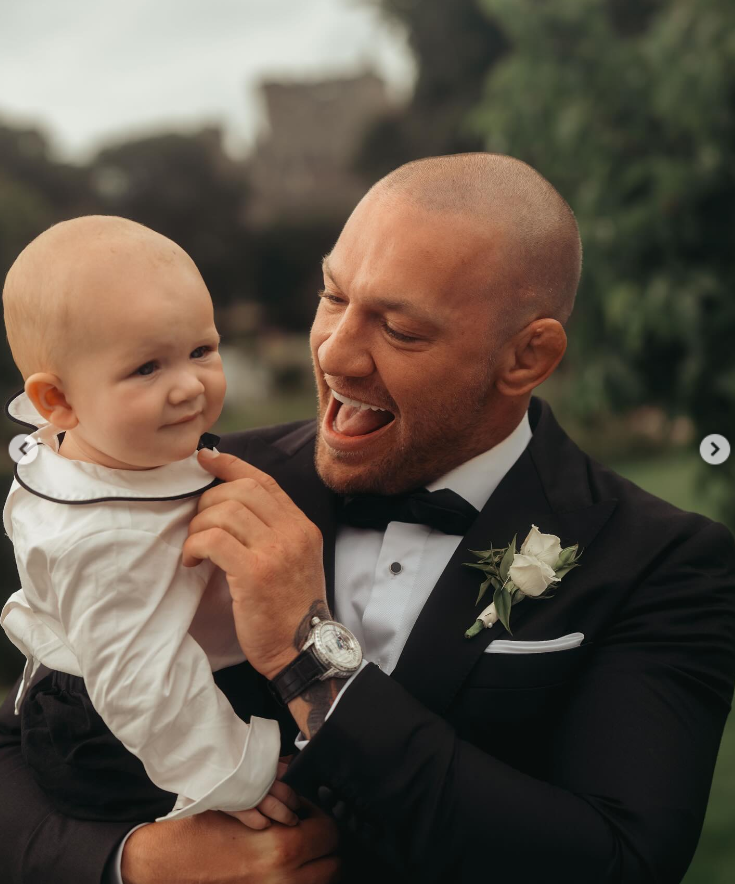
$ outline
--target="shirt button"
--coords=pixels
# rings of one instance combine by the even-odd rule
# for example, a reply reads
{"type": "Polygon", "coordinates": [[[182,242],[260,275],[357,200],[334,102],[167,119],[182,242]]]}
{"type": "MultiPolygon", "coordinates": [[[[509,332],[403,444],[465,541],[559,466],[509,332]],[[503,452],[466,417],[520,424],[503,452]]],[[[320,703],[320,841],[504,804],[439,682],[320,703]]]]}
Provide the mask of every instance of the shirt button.
{"type": "Polygon", "coordinates": [[[392,574],[396,575],[400,573],[403,569],[401,563],[397,562],[393,562],[390,566],[390,570],[392,574]]]}

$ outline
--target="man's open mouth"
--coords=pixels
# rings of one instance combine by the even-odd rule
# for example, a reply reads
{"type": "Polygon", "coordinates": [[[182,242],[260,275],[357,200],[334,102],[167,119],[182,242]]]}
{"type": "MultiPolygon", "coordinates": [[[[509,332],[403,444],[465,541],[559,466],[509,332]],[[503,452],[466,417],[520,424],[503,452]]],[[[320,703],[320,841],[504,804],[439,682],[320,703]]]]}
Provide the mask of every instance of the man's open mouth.
{"type": "Polygon", "coordinates": [[[374,438],[387,428],[395,419],[395,415],[386,409],[376,405],[351,398],[331,390],[331,395],[325,416],[324,427],[329,436],[336,440],[340,437],[347,443],[347,438],[361,441],[369,437],[374,438]]]}

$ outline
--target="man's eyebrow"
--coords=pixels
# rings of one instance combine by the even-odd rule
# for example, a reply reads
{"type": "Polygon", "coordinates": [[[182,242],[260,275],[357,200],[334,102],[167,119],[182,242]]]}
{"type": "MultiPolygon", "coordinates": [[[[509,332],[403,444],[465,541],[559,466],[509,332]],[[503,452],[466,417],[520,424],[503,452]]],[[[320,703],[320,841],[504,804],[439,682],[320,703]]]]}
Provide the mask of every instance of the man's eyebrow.
{"type": "Polygon", "coordinates": [[[379,297],[374,299],[370,299],[370,304],[384,311],[393,311],[402,313],[434,328],[438,328],[435,317],[428,311],[411,302],[397,298],[385,298],[379,297]]]}
{"type": "MultiPolygon", "coordinates": [[[[438,328],[435,317],[430,312],[425,310],[413,303],[404,299],[386,297],[370,298],[368,303],[378,309],[403,313],[434,328],[438,328]]],[[[324,274],[340,289],[339,285],[335,279],[328,261],[329,254],[322,259],[322,267],[324,274]]]]}

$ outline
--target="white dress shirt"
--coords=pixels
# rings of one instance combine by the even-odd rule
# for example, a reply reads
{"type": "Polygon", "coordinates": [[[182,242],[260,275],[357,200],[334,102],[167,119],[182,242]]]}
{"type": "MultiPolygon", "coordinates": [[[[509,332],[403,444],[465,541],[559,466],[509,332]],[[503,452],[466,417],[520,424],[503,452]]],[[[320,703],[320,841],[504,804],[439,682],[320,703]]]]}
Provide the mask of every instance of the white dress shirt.
{"type": "MultiPolygon", "coordinates": [[[[384,531],[340,525],[337,533],[335,553],[335,618],[354,633],[364,651],[361,668],[345,683],[326,716],[332,713],[344,692],[368,662],[376,663],[386,675],[392,673],[415,623],[432,590],[462,539],[456,535],[448,535],[424,525],[391,521],[384,531]]],[[[473,458],[426,486],[431,491],[449,488],[481,511],[500,482],[522,454],[533,436],[527,412],[516,428],[501,443],[473,458]]],[[[297,748],[302,749],[308,742],[300,733],[296,740],[297,748]]]]}
{"type": "MultiPolygon", "coordinates": [[[[346,681],[326,716],[334,711],[341,697],[368,662],[373,662],[388,674],[392,673],[420,612],[462,538],[456,535],[448,535],[423,525],[391,521],[385,531],[340,526],[337,532],[335,554],[335,619],[349,628],[360,642],[364,658],[360,669],[346,681]],[[389,567],[397,562],[402,568],[396,575],[389,567]]],[[[430,491],[448,488],[456,492],[479,510],[483,508],[500,482],[522,454],[533,436],[527,412],[516,428],[502,441],[489,450],[469,460],[427,486],[430,491]]],[[[125,842],[131,833],[120,844],[105,884],[122,884],[120,864],[125,842]]],[[[294,743],[302,750],[309,742],[300,733],[294,743]]]]}
{"type": "Polygon", "coordinates": [[[214,682],[212,671],[245,660],[235,634],[230,595],[224,573],[207,559],[191,569],[182,566],[182,549],[202,491],[213,483],[213,476],[200,466],[195,456],[146,471],[117,470],[66,458],[59,453],[58,428],[47,423],[24,392],[11,401],[8,412],[17,420],[39,428],[28,435],[39,442],[34,461],[19,464],[3,512],[4,529],[13,543],[22,589],[12,595],[0,615],[0,623],[27,661],[16,703],[16,714],[39,663],[83,678],[93,705],[115,736],[142,761],[152,782],[178,796],[174,809],[164,819],[185,817],[208,809],[242,810],[259,804],[275,780],[280,746],[280,731],[276,721],[253,717],[249,725],[240,719],[214,682]]]}

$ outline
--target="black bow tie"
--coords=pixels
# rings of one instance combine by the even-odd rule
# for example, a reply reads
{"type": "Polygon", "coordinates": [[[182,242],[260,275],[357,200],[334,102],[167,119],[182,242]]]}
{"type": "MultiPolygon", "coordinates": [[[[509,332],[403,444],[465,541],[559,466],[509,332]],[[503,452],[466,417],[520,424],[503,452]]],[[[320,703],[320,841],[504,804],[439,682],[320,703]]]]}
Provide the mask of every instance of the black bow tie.
{"type": "Polygon", "coordinates": [[[220,438],[218,435],[204,432],[201,436],[197,447],[197,451],[205,447],[211,449],[216,447],[220,443],[220,438]]]}
{"type": "Polygon", "coordinates": [[[424,488],[409,494],[393,496],[363,495],[345,497],[338,517],[341,522],[356,527],[384,530],[392,520],[427,525],[446,534],[464,535],[479,514],[478,510],[450,488],[431,492],[424,488]]]}

